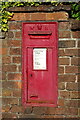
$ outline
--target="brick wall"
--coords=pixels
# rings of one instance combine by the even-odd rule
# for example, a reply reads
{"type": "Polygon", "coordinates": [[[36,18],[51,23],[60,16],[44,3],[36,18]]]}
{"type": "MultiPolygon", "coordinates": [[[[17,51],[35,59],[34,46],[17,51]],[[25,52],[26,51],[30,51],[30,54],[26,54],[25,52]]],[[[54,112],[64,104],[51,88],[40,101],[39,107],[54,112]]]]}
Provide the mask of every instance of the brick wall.
{"type": "MultiPolygon", "coordinates": [[[[2,61],[3,64],[2,69],[2,114],[2,118],[78,118],[80,115],[80,88],[79,89],[80,72],[80,32],[78,29],[80,23],[77,21],[73,22],[75,21],[69,20],[69,17],[68,12],[64,11],[49,12],[36,12],[32,13],[27,10],[25,12],[24,8],[15,8],[14,11],[15,11],[13,17],[9,20],[8,25],[9,23],[9,29],[5,36],[3,37],[2,42],[2,56],[3,54],[2,61]],[[22,22],[25,21],[34,21],[39,20],[43,20],[45,21],[50,20],[54,21],[54,20],[58,22],[58,28],[59,34],[58,32],[59,37],[58,44],[58,90],[58,106],[54,108],[52,107],[31,107],[31,106],[24,109],[21,102],[22,75],[21,66],[22,62],[21,55],[22,35],[22,22]],[[24,10],[22,11],[20,13],[20,10],[24,10]],[[16,12],[17,9],[18,12],[16,12]]],[[[12,10],[14,9],[8,9],[10,10],[8,11],[12,10]]]]}

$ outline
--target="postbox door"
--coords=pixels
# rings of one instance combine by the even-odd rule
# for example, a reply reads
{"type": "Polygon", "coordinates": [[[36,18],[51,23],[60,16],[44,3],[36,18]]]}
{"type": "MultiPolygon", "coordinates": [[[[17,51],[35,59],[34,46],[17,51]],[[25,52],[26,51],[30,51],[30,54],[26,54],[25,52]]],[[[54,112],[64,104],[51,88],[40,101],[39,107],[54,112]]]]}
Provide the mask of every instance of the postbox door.
{"type": "Polygon", "coordinates": [[[27,67],[27,72],[28,80],[27,78],[28,83],[27,102],[32,103],[51,103],[51,104],[55,103],[56,99],[56,91],[55,93],[56,88],[56,84],[54,78],[56,77],[53,75],[57,73],[55,73],[56,69],[55,62],[56,57],[55,50],[54,48],[27,48],[27,56],[28,54],[27,63],[28,69],[27,67]]]}

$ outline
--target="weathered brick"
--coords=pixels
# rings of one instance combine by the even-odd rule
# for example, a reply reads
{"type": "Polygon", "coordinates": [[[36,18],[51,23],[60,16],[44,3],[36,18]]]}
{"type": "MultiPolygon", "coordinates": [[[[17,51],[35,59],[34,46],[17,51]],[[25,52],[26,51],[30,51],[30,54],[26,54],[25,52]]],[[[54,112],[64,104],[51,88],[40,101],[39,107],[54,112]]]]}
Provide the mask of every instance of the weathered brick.
{"type": "Polygon", "coordinates": [[[20,55],[21,53],[21,49],[19,48],[11,48],[10,51],[10,55],[20,55]]]}
{"type": "Polygon", "coordinates": [[[78,108],[78,115],[80,118],[80,108],[78,108]]]}
{"type": "Polygon", "coordinates": [[[72,107],[80,107],[80,100],[66,100],[65,102],[65,106],[72,107]]]}
{"type": "Polygon", "coordinates": [[[73,99],[80,99],[80,91],[71,91],[70,94],[70,98],[73,99]]]}
{"type": "Polygon", "coordinates": [[[58,99],[58,106],[59,106],[63,107],[65,104],[64,105],[65,101],[64,99],[58,99]]]}
{"type": "Polygon", "coordinates": [[[11,110],[9,111],[13,113],[19,113],[17,114],[22,113],[24,112],[24,110],[23,106],[19,106],[16,105],[12,106],[11,110]]]}
{"type": "Polygon", "coordinates": [[[9,29],[12,30],[21,30],[22,27],[21,22],[9,22],[9,29]]]}
{"type": "Polygon", "coordinates": [[[59,48],[64,48],[75,47],[75,41],[73,40],[68,40],[66,41],[59,41],[59,45],[58,43],[59,48]]]}
{"type": "Polygon", "coordinates": [[[14,56],[13,59],[13,63],[21,63],[21,57],[18,57],[14,56]]]}
{"type": "Polygon", "coordinates": [[[59,58],[59,65],[69,65],[69,58],[59,58]]]}
{"type": "Polygon", "coordinates": [[[21,31],[17,31],[15,34],[15,38],[19,38],[18,39],[22,38],[22,35],[21,31]]]}
{"type": "Polygon", "coordinates": [[[2,118],[8,120],[7,118],[12,119],[10,118],[14,119],[18,117],[15,113],[10,113],[4,112],[6,113],[2,113],[2,118]]]}
{"type": "Polygon", "coordinates": [[[17,66],[15,65],[3,65],[3,66],[2,70],[6,72],[15,72],[17,68],[17,66]]]}
{"type": "Polygon", "coordinates": [[[45,114],[47,109],[47,107],[34,107],[33,110],[33,114],[45,114]]]}
{"type": "Polygon", "coordinates": [[[65,72],[68,73],[79,73],[80,69],[80,67],[76,66],[66,66],[65,68],[65,72]]]}
{"type": "Polygon", "coordinates": [[[61,113],[61,115],[64,114],[65,110],[64,108],[49,108],[48,106],[47,111],[46,113],[49,114],[53,115],[52,114],[56,115],[60,115],[61,113]]]}
{"type": "Polygon", "coordinates": [[[21,90],[13,90],[13,96],[16,97],[21,97],[21,90]]]}
{"type": "Polygon", "coordinates": [[[6,35],[7,38],[14,38],[14,33],[12,31],[8,31],[6,35]]]}
{"type": "Polygon", "coordinates": [[[4,105],[13,104],[18,105],[18,99],[16,98],[2,98],[3,104],[4,105]]]}
{"type": "Polygon", "coordinates": [[[46,20],[46,13],[31,13],[30,16],[31,16],[31,20],[46,20]]]}
{"type": "Polygon", "coordinates": [[[1,77],[2,80],[6,80],[6,73],[4,72],[2,72],[2,77],[1,75],[2,79],[1,77]]]}
{"type": "Polygon", "coordinates": [[[16,89],[21,89],[21,82],[11,81],[6,81],[2,82],[2,87],[7,89],[10,88],[14,88],[12,89],[18,88],[16,89]]]}
{"type": "Polygon", "coordinates": [[[22,68],[20,64],[18,67],[19,72],[22,72],[22,68]]]}
{"type": "Polygon", "coordinates": [[[74,57],[72,58],[71,59],[71,65],[75,65],[78,66],[79,65],[80,67],[80,58],[78,57],[74,57]]]}
{"type": "Polygon", "coordinates": [[[58,73],[64,73],[64,67],[58,67],[58,73]]]}
{"type": "Polygon", "coordinates": [[[12,96],[13,94],[11,90],[9,89],[3,89],[2,92],[2,96],[12,96]]]}
{"type": "Polygon", "coordinates": [[[78,115],[78,108],[73,108],[75,109],[71,108],[68,108],[68,107],[64,110],[66,111],[65,114],[70,115],[78,115]]]}
{"type": "Polygon", "coordinates": [[[71,82],[73,83],[67,83],[66,88],[68,90],[75,91],[73,90],[77,91],[80,90],[79,85],[80,83],[75,83],[71,82]]]}
{"type": "Polygon", "coordinates": [[[59,78],[59,82],[75,82],[76,78],[76,75],[59,75],[58,78],[59,78]]]}
{"type": "Polygon", "coordinates": [[[9,40],[5,39],[3,40],[2,41],[2,47],[4,48],[8,47],[7,41],[9,40]]]}
{"type": "Polygon", "coordinates": [[[58,56],[65,56],[65,54],[64,50],[59,50],[58,52],[58,56]]]}
{"type": "Polygon", "coordinates": [[[46,20],[67,20],[68,18],[68,13],[66,12],[54,12],[52,13],[46,13],[46,20]]]}
{"type": "Polygon", "coordinates": [[[8,52],[8,48],[0,48],[0,55],[6,55],[8,52]]]}
{"type": "Polygon", "coordinates": [[[59,31],[59,38],[71,38],[71,34],[70,31],[59,31]]]}
{"type": "Polygon", "coordinates": [[[59,22],[59,29],[62,30],[66,30],[70,29],[70,23],[68,22],[59,22]]]}
{"type": "Polygon", "coordinates": [[[70,57],[75,56],[80,56],[80,49],[65,49],[65,55],[68,56],[72,56],[70,57]]]}
{"type": "Polygon", "coordinates": [[[8,40],[8,46],[11,47],[21,47],[21,41],[17,40],[8,40]]]}
{"type": "Polygon", "coordinates": [[[6,57],[2,57],[2,63],[6,63],[7,65],[7,63],[11,63],[11,57],[9,56],[4,56],[6,57]]]}
{"type": "Polygon", "coordinates": [[[72,37],[75,38],[80,38],[80,31],[73,31],[72,33],[72,37]]]}
{"type": "Polygon", "coordinates": [[[21,80],[21,73],[8,73],[8,80],[21,80]]]}
{"type": "Polygon", "coordinates": [[[2,112],[9,112],[10,108],[10,106],[8,105],[4,106],[2,106],[2,112]]]}
{"type": "Polygon", "coordinates": [[[65,98],[69,99],[70,97],[70,92],[68,91],[59,91],[60,97],[60,98],[64,98],[65,100],[65,98]]]}
{"type": "Polygon", "coordinates": [[[13,17],[9,20],[12,20],[17,21],[30,20],[30,13],[14,13],[13,17]]]}
{"type": "Polygon", "coordinates": [[[58,89],[60,90],[64,90],[65,88],[65,83],[64,82],[60,82],[59,84],[58,82],[58,89]]]}
{"type": "Polygon", "coordinates": [[[33,109],[31,106],[29,107],[27,107],[24,112],[26,114],[31,114],[33,109]]]}
{"type": "Polygon", "coordinates": [[[80,47],[80,40],[78,40],[78,47],[80,47]]]}

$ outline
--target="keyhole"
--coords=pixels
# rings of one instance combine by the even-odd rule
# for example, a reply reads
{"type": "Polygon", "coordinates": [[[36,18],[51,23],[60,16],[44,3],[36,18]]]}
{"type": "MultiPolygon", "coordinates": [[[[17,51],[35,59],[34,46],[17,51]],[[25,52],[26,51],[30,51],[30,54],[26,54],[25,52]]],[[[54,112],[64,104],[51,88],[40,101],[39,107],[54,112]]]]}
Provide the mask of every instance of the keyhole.
{"type": "Polygon", "coordinates": [[[32,77],[32,74],[30,74],[30,77],[32,77]]]}

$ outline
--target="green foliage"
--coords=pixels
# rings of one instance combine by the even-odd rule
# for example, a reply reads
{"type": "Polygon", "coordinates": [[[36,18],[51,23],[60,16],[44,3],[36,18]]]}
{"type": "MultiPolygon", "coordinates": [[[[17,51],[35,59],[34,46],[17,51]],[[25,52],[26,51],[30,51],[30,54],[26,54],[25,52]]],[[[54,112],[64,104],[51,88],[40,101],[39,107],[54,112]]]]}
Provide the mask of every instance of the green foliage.
{"type": "MultiPolygon", "coordinates": [[[[5,9],[8,9],[6,8],[12,7],[19,6],[17,7],[22,6],[39,6],[40,4],[44,4],[42,5],[47,4],[45,5],[50,4],[56,6],[59,4],[64,4],[63,2],[59,2],[53,1],[49,2],[47,1],[46,3],[42,2],[0,2],[0,8],[1,6],[0,15],[0,20],[1,18],[0,22],[1,20],[0,25],[2,31],[7,31],[8,29],[8,24],[7,23],[9,19],[13,16],[13,13],[11,13],[5,9]]],[[[72,5],[72,9],[70,13],[70,17],[76,19],[80,20],[80,5],[78,3],[68,2],[70,3],[66,2],[68,3],[65,2],[65,4],[70,4],[72,5]]]]}
{"type": "Polygon", "coordinates": [[[72,9],[71,14],[72,18],[74,18],[78,20],[80,20],[80,4],[76,3],[72,4],[72,9]]]}

